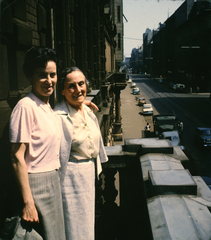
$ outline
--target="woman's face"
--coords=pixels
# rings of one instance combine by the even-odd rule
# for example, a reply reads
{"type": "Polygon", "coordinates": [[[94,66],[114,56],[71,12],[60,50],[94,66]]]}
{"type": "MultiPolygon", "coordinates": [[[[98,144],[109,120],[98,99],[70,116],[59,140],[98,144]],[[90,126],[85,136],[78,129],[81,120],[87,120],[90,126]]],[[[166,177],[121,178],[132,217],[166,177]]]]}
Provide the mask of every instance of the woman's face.
{"type": "Polygon", "coordinates": [[[45,68],[36,68],[34,73],[32,77],[29,79],[32,85],[32,93],[33,93],[42,101],[48,104],[50,95],[52,94],[55,88],[57,81],[57,70],[56,63],[53,61],[48,61],[45,68]]]}
{"type": "Polygon", "coordinates": [[[73,107],[77,109],[78,108],[80,108],[86,97],[86,84],[85,77],[83,73],[79,71],[73,71],[66,76],[66,79],[64,83],[64,88],[62,91],[62,95],[64,95],[66,99],[67,102],[73,107]]]}

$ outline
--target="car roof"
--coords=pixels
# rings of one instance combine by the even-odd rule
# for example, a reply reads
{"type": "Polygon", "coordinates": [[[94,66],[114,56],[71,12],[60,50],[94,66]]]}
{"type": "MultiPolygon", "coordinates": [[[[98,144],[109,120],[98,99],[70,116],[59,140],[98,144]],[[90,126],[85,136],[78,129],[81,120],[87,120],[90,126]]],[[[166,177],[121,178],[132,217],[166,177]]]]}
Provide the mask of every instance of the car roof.
{"type": "Polygon", "coordinates": [[[175,135],[179,136],[179,135],[178,131],[165,131],[167,132],[163,132],[161,133],[165,136],[171,136],[175,135]]]}
{"type": "Polygon", "coordinates": [[[211,130],[211,128],[207,127],[197,127],[197,129],[202,130],[211,130]]]}
{"type": "Polygon", "coordinates": [[[150,104],[144,104],[144,107],[152,107],[152,105],[150,104]]]}
{"type": "Polygon", "coordinates": [[[171,120],[175,120],[175,117],[173,116],[162,116],[155,118],[158,120],[164,120],[168,119],[171,120]]]}

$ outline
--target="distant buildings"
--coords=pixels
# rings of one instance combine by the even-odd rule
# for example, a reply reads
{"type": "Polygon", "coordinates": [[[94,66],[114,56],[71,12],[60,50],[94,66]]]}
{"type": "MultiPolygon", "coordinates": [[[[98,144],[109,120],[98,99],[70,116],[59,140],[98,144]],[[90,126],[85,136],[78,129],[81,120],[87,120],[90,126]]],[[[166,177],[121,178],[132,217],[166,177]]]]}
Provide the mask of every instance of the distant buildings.
{"type": "Polygon", "coordinates": [[[183,3],[175,12],[172,16],[167,19],[164,24],[160,25],[159,29],[148,33],[148,37],[152,33],[151,42],[144,42],[144,59],[148,58],[152,59],[150,63],[151,69],[147,68],[147,71],[154,76],[159,76],[161,75],[169,81],[178,82],[184,82],[187,86],[195,88],[199,86],[201,90],[205,90],[210,89],[211,72],[210,68],[211,52],[211,24],[210,20],[211,16],[211,1],[200,1],[188,0],[183,3]]]}
{"type": "Polygon", "coordinates": [[[210,20],[211,16],[211,0],[204,1],[200,0],[187,0],[162,24],[160,24],[159,28],[155,30],[146,29],[146,31],[143,35],[143,55],[142,59],[138,59],[137,57],[139,49],[133,49],[131,55],[131,62],[134,72],[138,72],[140,66],[135,61],[142,62],[142,71],[146,72],[155,77],[159,77],[161,75],[169,81],[178,82],[184,82],[188,86],[195,88],[199,86],[201,90],[210,89],[211,71],[210,65],[211,61],[211,24],[210,20]]]}

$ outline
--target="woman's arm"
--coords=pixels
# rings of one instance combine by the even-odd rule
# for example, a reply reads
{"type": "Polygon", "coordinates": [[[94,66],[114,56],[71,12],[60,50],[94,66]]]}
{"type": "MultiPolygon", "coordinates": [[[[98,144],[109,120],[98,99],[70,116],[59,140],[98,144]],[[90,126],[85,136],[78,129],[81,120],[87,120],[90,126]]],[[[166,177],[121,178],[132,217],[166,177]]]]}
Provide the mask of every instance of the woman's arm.
{"type": "Polygon", "coordinates": [[[15,176],[18,182],[18,186],[19,186],[23,199],[24,207],[23,206],[22,216],[23,220],[30,222],[39,222],[38,214],[36,209],[31,191],[29,183],[27,168],[24,157],[26,149],[28,144],[24,143],[12,143],[11,146],[11,156],[12,164],[15,174],[15,176]]]}
{"type": "Polygon", "coordinates": [[[89,106],[93,113],[94,108],[95,109],[98,111],[99,111],[99,108],[96,106],[97,105],[92,102],[88,100],[84,100],[84,102],[83,103],[88,106],[89,106]]]}

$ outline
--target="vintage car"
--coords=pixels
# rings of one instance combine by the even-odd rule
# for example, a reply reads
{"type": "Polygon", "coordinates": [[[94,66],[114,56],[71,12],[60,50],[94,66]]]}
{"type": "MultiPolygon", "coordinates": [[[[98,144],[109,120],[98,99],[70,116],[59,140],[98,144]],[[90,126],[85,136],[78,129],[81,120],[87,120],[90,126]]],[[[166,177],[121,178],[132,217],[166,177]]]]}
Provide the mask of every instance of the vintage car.
{"type": "Polygon", "coordinates": [[[138,100],[138,106],[143,106],[143,104],[146,104],[146,101],[144,97],[140,97],[138,100]]]}
{"type": "Polygon", "coordinates": [[[132,81],[131,77],[129,75],[128,83],[131,83],[132,81]]]}
{"type": "Polygon", "coordinates": [[[136,83],[132,82],[131,83],[131,88],[132,88],[136,87],[136,83]]]}
{"type": "Polygon", "coordinates": [[[211,146],[211,128],[203,127],[197,127],[194,132],[194,139],[198,145],[199,144],[201,146],[206,147],[211,146]]]}
{"type": "Polygon", "coordinates": [[[173,89],[174,90],[176,90],[176,84],[172,83],[169,83],[169,87],[173,89]]]}
{"type": "Polygon", "coordinates": [[[151,104],[144,104],[143,107],[143,115],[153,115],[153,109],[151,104]]]}
{"type": "Polygon", "coordinates": [[[181,92],[185,90],[185,85],[180,83],[179,83],[177,84],[176,85],[176,90],[175,88],[176,91],[181,92]]]}
{"type": "Polygon", "coordinates": [[[140,89],[138,87],[134,87],[136,88],[133,88],[133,94],[136,95],[140,94],[140,89]]]}
{"type": "Polygon", "coordinates": [[[170,131],[162,132],[160,136],[158,137],[161,139],[168,139],[172,145],[173,146],[178,146],[183,150],[184,150],[184,146],[181,145],[180,142],[179,132],[176,130],[174,131],[170,131]]]}
{"type": "Polygon", "coordinates": [[[179,128],[178,128],[181,124],[180,120],[179,122],[176,115],[172,113],[173,114],[165,114],[161,115],[161,114],[158,115],[154,115],[153,117],[154,131],[156,136],[158,136],[163,132],[170,131],[179,130],[180,134],[182,131],[181,127],[179,128]]]}

